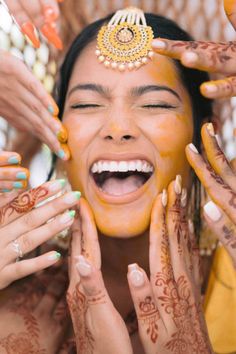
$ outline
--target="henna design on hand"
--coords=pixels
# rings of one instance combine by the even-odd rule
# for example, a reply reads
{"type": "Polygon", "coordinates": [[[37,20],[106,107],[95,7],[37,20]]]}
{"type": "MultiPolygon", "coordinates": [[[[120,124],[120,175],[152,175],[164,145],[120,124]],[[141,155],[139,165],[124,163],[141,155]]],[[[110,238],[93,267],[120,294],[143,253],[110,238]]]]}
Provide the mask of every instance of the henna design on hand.
{"type": "Polygon", "coordinates": [[[169,242],[166,224],[164,224],[162,229],[161,258],[162,270],[156,274],[156,278],[155,285],[159,287],[162,291],[162,295],[158,297],[160,304],[164,309],[166,314],[170,315],[177,330],[171,335],[171,339],[165,343],[165,348],[176,354],[188,353],[199,354],[211,353],[209,345],[207,331],[205,328],[204,320],[201,319],[201,303],[195,303],[194,299],[191,295],[191,290],[189,282],[184,275],[180,275],[176,281],[173,273],[169,251],[169,242]],[[204,333],[202,330],[204,327],[204,333]]]}
{"type": "Polygon", "coordinates": [[[232,227],[224,225],[222,228],[223,234],[225,239],[227,240],[226,245],[227,246],[229,245],[231,248],[236,249],[236,236],[232,227]]]}
{"type": "Polygon", "coordinates": [[[38,200],[38,199],[43,198],[48,194],[48,190],[45,188],[41,186],[39,186],[39,187],[23,193],[21,194],[12,201],[0,209],[0,226],[5,220],[5,218],[10,217],[14,211],[15,213],[21,214],[25,213],[31,210],[35,205],[38,200]]]}
{"type": "Polygon", "coordinates": [[[34,342],[29,336],[29,334],[25,332],[22,332],[18,334],[12,334],[14,333],[9,334],[5,339],[0,340],[0,346],[5,349],[6,353],[9,354],[23,354],[27,353],[38,354],[45,354],[47,353],[45,349],[40,349],[39,344],[38,342],[34,342]]]}
{"type": "Polygon", "coordinates": [[[178,245],[178,253],[182,255],[182,246],[181,248],[180,243],[181,237],[187,244],[189,250],[190,248],[190,244],[188,236],[188,226],[185,209],[181,208],[181,200],[180,196],[178,196],[175,201],[174,205],[173,206],[170,210],[172,212],[173,216],[173,221],[175,226],[174,228],[174,232],[176,233],[178,245]]]}
{"type": "Polygon", "coordinates": [[[88,309],[88,302],[85,295],[81,292],[80,287],[80,283],[77,283],[75,289],[72,294],[69,291],[67,294],[67,302],[71,313],[74,329],[78,350],[80,354],[94,354],[94,339],[91,332],[89,330],[86,323],[86,316],[88,309]]]}
{"type": "Polygon", "coordinates": [[[158,338],[158,327],[157,323],[160,318],[160,315],[156,305],[151,296],[146,296],[144,300],[140,302],[139,307],[140,310],[139,319],[140,320],[147,326],[147,330],[146,331],[147,335],[150,335],[150,338],[153,343],[156,343],[158,338]]]}

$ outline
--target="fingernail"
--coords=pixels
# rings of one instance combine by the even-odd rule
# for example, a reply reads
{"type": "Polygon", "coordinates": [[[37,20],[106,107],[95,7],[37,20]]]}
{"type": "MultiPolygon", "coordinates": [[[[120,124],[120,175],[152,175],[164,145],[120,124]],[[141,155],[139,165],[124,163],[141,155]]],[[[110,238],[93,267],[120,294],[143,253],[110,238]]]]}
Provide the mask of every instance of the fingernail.
{"type": "Polygon", "coordinates": [[[185,61],[187,61],[189,63],[194,63],[198,61],[198,55],[196,53],[192,52],[186,52],[185,54],[184,52],[184,57],[185,61]]]}
{"type": "Polygon", "coordinates": [[[41,29],[42,34],[47,38],[49,42],[53,44],[57,49],[61,50],[63,49],[63,45],[61,40],[56,31],[50,24],[47,23],[43,25],[41,29]]]}
{"type": "Polygon", "coordinates": [[[75,210],[71,210],[66,212],[60,217],[60,223],[66,224],[67,223],[73,219],[75,215],[76,211],[75,213],[75,210]]]}
{"type": "Polygon", "coordinates": [[[39,48],[40,47],[40,43],[37,31],[34,25],[30,22],[26,22],[21,26],[21,30],[24,35],[30,40],[35,48],[39,48]]]}
{"type": "Polygon", "coordinates": [[[214,202],[210,201],[208,203],[204,205],[204,211],[207,215],[212,221],[219,221],[222,215],[220,211],[214,202]]]}
{"type": "Polygon", "coordinates": [[[57,134],[57,140],[58,138],[59,142],[64,143],[66,143],[68,139],[68,135],[66,130],[63,126],[57,134]]]}
{"type": "Polygon", "coordinates": [[[181,198],[181,205],[182,207],[186,207],[187,203],[187,189],[185,188],[182,189],[181,198]]]}
{"type": "Polygon", "coordinates": [[[19,157],[14,156],[12,156],[8,159],[8,163],[11,164],[19,164],[20,162],[18,158],[19,157]]]}
{"type": "Polygon", "coordinates": [[[175,193],[179,195],[180,193],[181,195],[182,185],[182,179],[180,175],[177,175],[174,183],[174,187],[175,193]]]}
{"type": "Polygon", "coordinates": [[[210,136],[214,137],[215,135],[214,127],[212,123],[208,123],[206,127],[207,127],[208,132],[210,136]]]}
{"type": "Polygon", "coordinates": [[[74,191],[76,192],[69,192],[64,198],[64,202],[67,204],[72,204],[79,200],[81,196],[81,193],[78,191],[74,191]]]}
{"type": "Polygon", "coordinates": [[[64,187],[65,187],[66,183],[66,180],[64,179],[59,179],[54,181],[49,185],[48,189],[53,192],[59,190],[64,187]]]}
{"type": "Polygon", "coordinates": [[[55,22],[57,20],[58,16],[58,15],[51,6],[48,5],[43,7],[43,14],[45,18],[45,21],[51,23],[51,22],[55,22]]]}
{"type": "Polygon", "coordinates": [[[189,232],[192,234],[194,234],[194,226],[192,220],[189,219],[188,222],[189,232]]]}
{"type": "Polygon", "coordinates": [[[14,182],[13,184],[13,188],[18,189],[24,188],[23,187],[23,183],[21,182],[14,182]]]}
{"type": "Polygon", "coordinates": [[[197,154],[199,153],[197,149],[193,143],[191,143],[187,146],[191,149],[190,150],[197,154]]]}
{"type": "Polygon", "coordinates": [[[26,180],[27,178],[27,174],[24,172],[19,172],[16,174],[16,178],[22,180],[26,180]]]}
{"type": "Polygon", "coordinates": [[[65,153],[63,149],[61,149],[56,153],[59,158],[64,159],[65,157],[65,153]]]}
{"type": "Polygon", "coordinates": [[[49,261],[50,259],[50,261],[59,260],[61,258],[61,254],[58,252],[54,252],[52,253],[47,257],[49,261]]]}
{"type": "Polygon", "coordinates": [[[209,93],[213,93],[217,92],[218,88],[215,84],[204,84],[203,89],[207,91],[209,93]]]}
{"type": "Polygon", "coordinates": [[[80,255],[76,258],[78,259],[78,264],[77,262],[76,267],[80,275],[85,277],[90,275],[92,271],[92,268],[90,263],[86,260],[84,256],[80,255]]]}
{"type": "Polygon", "coordinates": [[[128,270],[129,278],[133,286],[138,287],[139,287],[143,286],[144,282],[144,277],[143,273],[139,270],[137,264],[135,263],[133,264],[128,265],[128,270]]]}
{"type": "Polygon", "coordinates": [[[9,189],[2,189],[1,192],[3,193],[7,193],[13,191],[9,189]]]}
{"type": "Polygon", "coordinates": [[[48,109],[49,113],[50,113],[54,116],[58,116],[59,112],[59,109],[57,105],[54,101],[52,97],[51,100],[51,104],[48,105],[48,109]]]}
{"type": "Polygon", "coordinates": [[[155,40],[153,40],[152,45],[153,48],[160,49],[165,49],[167,46],[165,42],[157,39],[155,40]]]}
{"type": "Polygon", "coordinates": [[[166,189],[163,189],[162,195],[161,199],[163,207],[166,207],[167,205],[167,204],[168,198],[167,200],[168,196],[167,198],[167,193],[166,189]]]}

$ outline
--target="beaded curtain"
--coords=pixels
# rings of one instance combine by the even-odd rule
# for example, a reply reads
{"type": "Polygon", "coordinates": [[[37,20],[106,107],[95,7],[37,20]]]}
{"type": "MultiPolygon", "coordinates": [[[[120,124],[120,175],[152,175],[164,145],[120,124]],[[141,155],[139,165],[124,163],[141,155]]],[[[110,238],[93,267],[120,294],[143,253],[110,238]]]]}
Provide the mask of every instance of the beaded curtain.
{"type": "MultiPolygon", "coordinates": [[[[65,0],[62,5],[64,42],[69,44],[79,30],[89,23],[97,19],[117,10],[117,9],[129,6],[136,6],[142,8],[144,11],[158,13],[174,20],[182,27],[188,31],[195,39],[200,40],[221,41],[236,40],[236,34],[233,28],[226,18],[223,7],[223,0],[128,0],[86,0],[65,0]]],[[[220,118],[221,126],[220,131],[225,152],[229,159],[236,157],[236,146],[233,132],[236,127],[236,97],[230,99],[218,100],[215,104],[215,111],[220,118]]],[[[218,76],[213,78],[220,78],[219,74],[218,76]]]]}

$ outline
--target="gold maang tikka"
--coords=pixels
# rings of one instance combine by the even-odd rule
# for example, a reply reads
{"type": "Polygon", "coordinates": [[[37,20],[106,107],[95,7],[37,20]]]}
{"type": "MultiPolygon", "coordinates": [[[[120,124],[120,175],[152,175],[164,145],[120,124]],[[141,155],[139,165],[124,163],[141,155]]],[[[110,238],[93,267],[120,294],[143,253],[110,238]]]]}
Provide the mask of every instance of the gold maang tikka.
{"type": "Polygon", "coordinates": [[[101,27],[97,37],[97,45],[96,52],[99,62],[103,63],[105,67],[120,70],[120,71],[137,69],[148,62],[154,54],[151,49],[151,45],[153,38],[153,31],[151,27],[147,26],[145,16],[143,11],[134,7],[129,7],[122,10],[118,10],[111,19],[108,24],[101,27]]]}

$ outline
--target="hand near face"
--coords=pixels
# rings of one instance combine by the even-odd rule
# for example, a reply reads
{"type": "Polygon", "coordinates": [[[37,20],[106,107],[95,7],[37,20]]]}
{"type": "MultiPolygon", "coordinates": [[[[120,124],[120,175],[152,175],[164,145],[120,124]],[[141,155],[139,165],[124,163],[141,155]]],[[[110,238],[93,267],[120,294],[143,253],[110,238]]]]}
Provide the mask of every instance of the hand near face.
{"type": "Polygon", "coordinates": [[[4,117],[10,125],[21,131],[24,131],[34,135],[41,141],[47,144],[52,151],[66,161],[70,156],[68,148],[65,143],[67,140],[67,133],[65,128],[57,117],[59,111],[56,104],[53,99],[46,91],[42,84],[34,76],[22,61],[7,52],[0,50],[0,116],[4,117]]]}
{"type": "Polygon", "coordinates": [[[32,1],[22,0],[14,1],[16,0],[5,0],[5,2],[8,7],[10,12],[14,17],[20,28],[23,34],[25,34],[30,40],[34,46],[34,47],[39,48],[40,42],[38,33],[38,29],[44,37],[46,37],[49,42],[54,45],[54,47],[60,50],[64,47],[58,33],[57,29],[60,12],[59,11],[58,2],[63,2],[60,0],[36,0],[32,1]]]}
{"type": "Polygon", "coordinates": [[[162,194],[157,197],[152,212],[150,231],[150,251],[149,255],[150,269],[150,281],[144,271],[137,265],[129,265],[128,280],[139,324],[139,333],[146,353],[150,354],[158,352],[163,353],[212,353],[208,337],[200,298],[199,269],[199,258],[192,226],[186,221],[186,206],[187,202],[185,189],[181,191],[180,176],[177,176],[176,181],[169,184],[168,193],[164,190],[162,194]]]}
{"type": "Polygon", "coordinates": [[[101,258],[96,229],[92,214],[86,201],[81,198],[79,207],[81,219],[81,223],[78,218],[74,223],[69,269],[70,267],[70,283],[67,295],[67,300],[71,314],[76,339],[77,351],[82,354],[94,353],[99,354],[106,354],[110,353],[123,354],[131,354],[132,350],[128,332],[124,322],[112,303],[110,298],[105,288],[101,272],[101,258]]]}
{"type": "Polygon", "coordinates": [[[186,154],[189,162],[212,200],[204,206],[204,214],[209,226],[225,247],[229,253],[236,268],[236,175],[235,171],[226,158],[219,146],[216,139],[213,126],[211,123],[206,123],[202,128],[202,132],[201,132],[207,160],[204,160],[202,156],[197,151],[193,145],[189,145],[186,149],[186,154]]]}
{"type": "MultiPolygon", "coordinates": [[[[158,197],[153,208],[150,235],[150,266],[151,278],[150,282],[144,271],[135,264],[129,265],[128,280],[130,289],[139,324],[139,334],[146,353],[172,353],[184,347],[187,352],[193,352],[212,353],[208,338],[200,302],[199,281],[199,261],[197,248],[195,247],[193,231],[188,229],[188,224],[185,218],[186,197],[186,191],[181,192],[180,178],[178,177],[176,182],[171,183],[168,190],[168,205],[166,191],[158,197]]],[[[131,345],[125,323],[114,307],[105,288],[101,273],[101,260],[95,224],[86,202],[81,199],[80,206],[81,223],[77,220],[73,226],[74,229],[70,268],[70,284],[67,298],[72,317],[77,343],[77,350],[81,353],[93,352],[106,354],[111,353],[132,353],[131,345]]]]}
{"type": "MultiPolygon", "coordinates": [[[[231,41],[229,42],[222,42],[218,43],[203,41],[181,41],[158,38],[153,41],[153,50],[157,53],[166,55],[179,60],[184,66],[210,72],[215,72],[226,76],[226,79],[217,80],[204,83],[200,86],[201,93],[206,97],[211,98],[222,98],[234,96],[236,93],[236,43],[231,41]]],[[[236,31],[236,0],[224,0],[224,6],[227,17],[236,31]]]]}
{"type": "Polygon", "coordinates": [[[0,289],[3,289],[16,280],[39,271],[52,265],[58,261],[60,254],[55,251],[48,252],[37,257],[21,260],[22,257],[47,241],[60,232],[71,226],[74,220],[74,212],[65,210],[76,205],[80,194],[77,192],[70,192],[54,199],[41,206],[36,206],[40,203],[50,197],[54,197],[63,190],[64,180],[55,180],[57,181],[48,182],[34,189],[24,192],[0,207],[0,289]]]}

